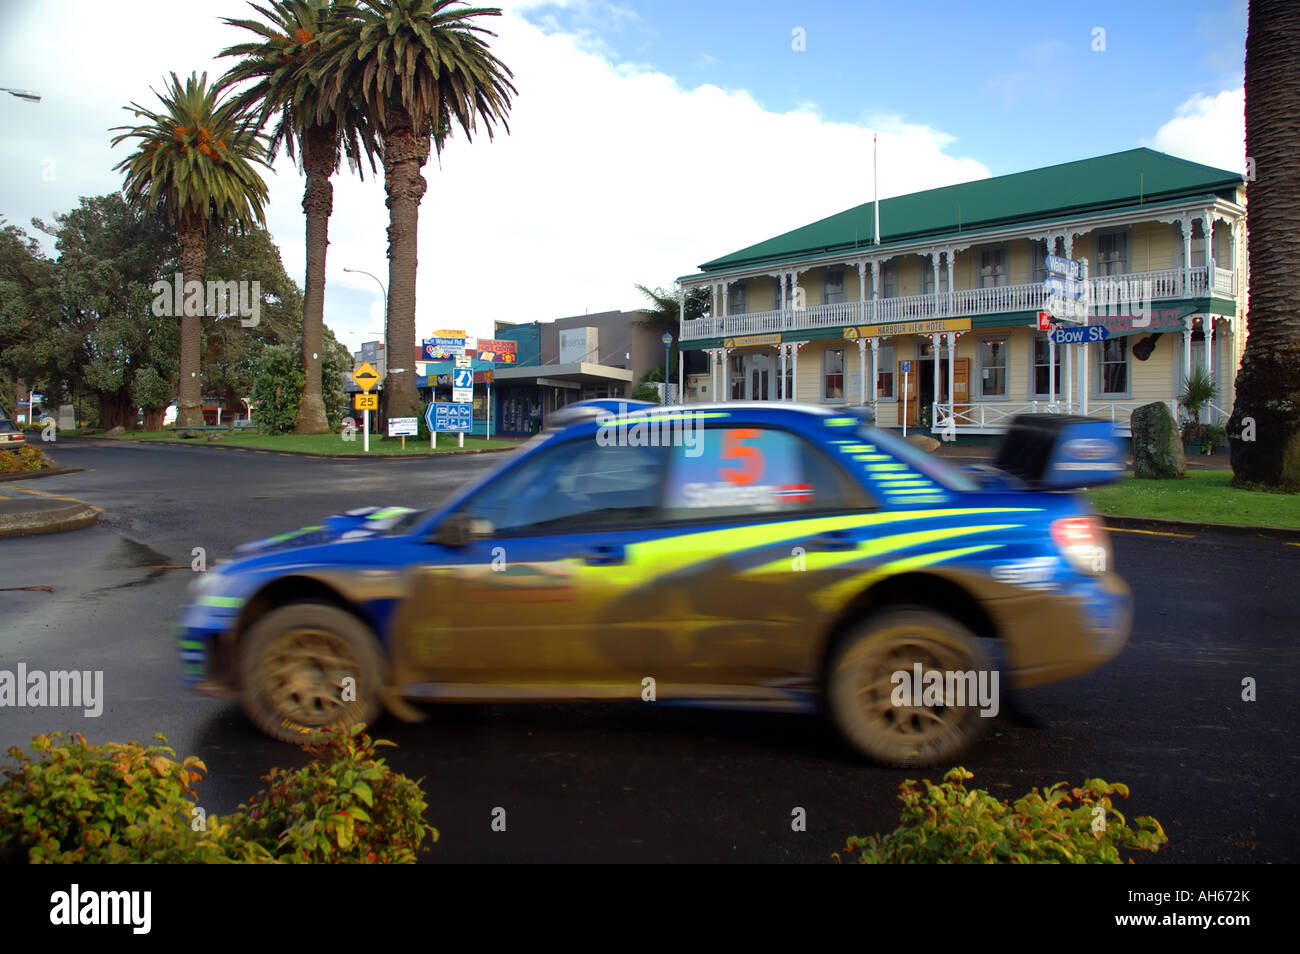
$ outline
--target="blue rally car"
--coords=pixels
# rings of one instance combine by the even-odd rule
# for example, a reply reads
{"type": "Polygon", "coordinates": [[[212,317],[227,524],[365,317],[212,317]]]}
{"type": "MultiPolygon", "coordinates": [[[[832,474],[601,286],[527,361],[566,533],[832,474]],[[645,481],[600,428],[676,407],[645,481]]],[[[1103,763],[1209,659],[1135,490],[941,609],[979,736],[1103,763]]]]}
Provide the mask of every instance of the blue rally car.
{"type": "Polygon", "coordinates": [[[433,511],[365,508],[241,547],[234,559],[199,576],[181,623],[181,652],[188,683],[209,696],[237,694],[251,720],[276,739],[298,740],[324,727],[372,721],[385,709],[402,719],[420,718],[415,701],[634,699],[672,704],[802,709],[821,707],[858,752],[889,765],[920,766],[949,761],[998,710],[998,690],[1057,680],[1095,668],[1122,649],[1131,625],[1131,593],[1114,571],[1107,534],[1082,497],[1064,491],[1116,479],[1124,461],[1109,423],[1052,414],[1016,419],[994,464],[958,470],[848,412],[782,403],[730,403],[669,408],[596,400],[554,414],[549,428],[433,511]]]}

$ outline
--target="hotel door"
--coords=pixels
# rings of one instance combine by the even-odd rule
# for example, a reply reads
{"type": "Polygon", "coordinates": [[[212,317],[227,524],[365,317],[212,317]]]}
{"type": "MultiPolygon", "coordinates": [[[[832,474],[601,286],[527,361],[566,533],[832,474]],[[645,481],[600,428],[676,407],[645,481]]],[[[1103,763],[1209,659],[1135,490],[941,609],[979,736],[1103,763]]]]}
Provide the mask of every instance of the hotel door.
{"type": "Polygon", "coordinates": [[[766,354],[755,354],[750,357],[750,377],[749,400],[766,401],[770,400],[771,374],[773,360],[771,356],[766,354]]]}
{"type": "Polygon", "coordinates": [[[898,362],[897,379],[900,394],[905,399],[906,415],[906,422],[908,427],[916,427],[919,419],[917,402],[919,369],[919,361],[911,360],[912,371],[905,376],[902,367],[902,362],[898,362]]]}

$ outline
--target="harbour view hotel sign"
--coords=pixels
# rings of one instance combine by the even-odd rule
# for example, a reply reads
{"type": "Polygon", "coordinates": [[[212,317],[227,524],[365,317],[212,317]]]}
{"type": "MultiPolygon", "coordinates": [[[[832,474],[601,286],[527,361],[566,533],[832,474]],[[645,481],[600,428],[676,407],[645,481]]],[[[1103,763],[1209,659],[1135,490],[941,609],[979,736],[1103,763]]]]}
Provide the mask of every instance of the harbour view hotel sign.
{"type": "Polygon", "coordinates": [[[958,331],[967,331],[971,329],[971,318],[957,318],[909,321],[863,326],[851,326],[843,329],[843,338],[851,339],[913,334],[928,334],[958,331]]]}

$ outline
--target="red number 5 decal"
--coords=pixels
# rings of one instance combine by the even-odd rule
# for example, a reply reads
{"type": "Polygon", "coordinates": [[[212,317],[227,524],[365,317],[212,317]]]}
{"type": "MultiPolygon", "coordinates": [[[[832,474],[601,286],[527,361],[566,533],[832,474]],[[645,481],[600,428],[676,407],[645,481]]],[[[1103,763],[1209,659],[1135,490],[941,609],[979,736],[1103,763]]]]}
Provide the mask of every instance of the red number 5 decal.
{"type": "Polygon", "coordinates": [[[764,456],[759,448],[743,444],[744,441],[758,438],[760,433],[759,429],[741,428],[724,431],[723,449],[721,455],[721,460],[738,460],[742,464],[738,467],[719,467],[719,474],[730,483],[743,486],[755,484],[764,471],[764,456]]]}

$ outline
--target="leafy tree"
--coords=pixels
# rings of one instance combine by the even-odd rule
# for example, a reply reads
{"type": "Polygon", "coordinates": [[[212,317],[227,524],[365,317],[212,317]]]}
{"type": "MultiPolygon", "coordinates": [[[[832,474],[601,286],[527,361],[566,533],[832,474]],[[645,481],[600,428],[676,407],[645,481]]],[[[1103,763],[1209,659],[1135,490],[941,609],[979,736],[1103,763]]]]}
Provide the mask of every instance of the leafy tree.
{"type": "Polygon", "coordinates": [[[1300,319],[1295,310],[1300,296],[1300,274],[1294,265],[1298,242],[1294,222],[1300,211],[1300,154],[1296,150],[1293,117],[1300,113],[1300,76],[1294,66],[1300,59],[1300,6],[1290,0],[1250,0],[1245,61],[1246,154],[1254,160],[1257,175],[1249,187],[1248,217],[1250,290],[1249,333],[1237,377],[1235,405],[1228,424],[1234,484],[1300,492],[1300,319]]]}
{"type": "MultiPolygon", "coordinates": [[[[418,212],[428,185],[421,172],[434,146],[440,150],[454,123],[470,140],[480,119],[491,139],[498,121],[508,132],[507,115],[514,90],[511,71],[491,53],[483,37],[496,35],[473,21],[477,17],[501,15],[498,8],[469,8],[453,0],[360,0],[359,4],[336,7],[337,24],[319,37],[320,49],[307,66],[324,95],[317,108],[318,117],[345,112],[358,96],[380,143],[390,217],[388,303],[386,338],[392,353],[412,355],[415,348],[415,303],[418,212]]],[[[420,416],[421,408],[411,360],[402,360],[400,371],[390,367],[384,386],[388,417],[420,416]]]]}
{"type": "MultiPolygon", "coordinates": [[[[135,150],[113,169],[126,173],[123,191],[135,208],[158,212],[176,231],[180,247],[180,262],[184,283],[203,282],[209,226],[245,228],[263,223],[267,186],[253,165],[266,165],[265,146],[256,121],[207,82],[207,74],[193,74],[183,85],[176,73],[170,73],[170,85],[158,96],[160,109],[149,110],[135,103],[125,108],[144,124],[114,128],[113,146],[135,139],[135,150]]],[[[200,365],[201,312],[188,297],[180,321],[180,395],[178,425],[202,425],[200,365]]]]}
{"type": "Polygon", "coordinates": [[[373,172],[378,146],[356,90],[332,99],[323,98],[320,85],[304,64],[320,50],[319,36],[331,26],[335,11],[350,4],[337,0],[275,0],[264,6],[250,4],[264,20],[228,19],[224,22],[251,32],[259,39],[226,48],[221,55],[241,58],[218,82],[218,89],[242,83],[235,105],[257,112],[259,125],[275,116],[277,120],[268,145],[272,159],[283,145],[291,158],[297,154],[306,182],[302,205],[306,220],[306,260],[301,359],[306,381],[295,429],[299,433],[326,433],[334,420],[322,398],[322,381],[325,374],[322,337],[328,226],[332,208],[332,175],[339,168],[341,144],[353,169],[359,171],[362,156],[368,157],[373,172]]]}
{"type": "Polygon", "coordinates": [[[261,424],[262,433],[281,434],[292,432],[295,424],[304,375],[296,351],[289,346],[274,345],[264,348],[253,390],[256,420],[261,424]]]}

